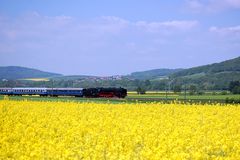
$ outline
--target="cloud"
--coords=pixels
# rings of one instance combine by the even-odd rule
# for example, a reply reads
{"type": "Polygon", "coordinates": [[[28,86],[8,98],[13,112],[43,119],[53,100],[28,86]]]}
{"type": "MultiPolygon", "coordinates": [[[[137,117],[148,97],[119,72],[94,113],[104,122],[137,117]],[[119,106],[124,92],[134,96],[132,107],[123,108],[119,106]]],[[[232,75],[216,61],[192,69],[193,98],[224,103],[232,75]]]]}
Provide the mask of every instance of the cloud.
{"type": "Polygon", "coordinates": [[[214,26],[209,28],[209,31],[213,33],[216,33],[220,35],[227,36],[231,36],[229,35],[234,36],[239,36],[240,34],[240,24],[239,26],[227,27],[219,28],[221,27],[216,27],[214,26]]]}
{"type": "MultiPolygon", "coordinates": [[[[127,29],[129,27],[130,23],[130,22],[124,19],[118,17],[112,16],[103,16],[95,19],[95,21],[94,21],[87,26],[93,29],[101,32],[108,33],[117,34],[123,30],[127,29]]],[[[84,25],[83,23],[82,25],[84,25]]]]}
{"type": "Polygon", "coordinates": [[[148,23],[144,21],[143,21],[136,22],[136,26],[143,28],[150,32],[160,32],[164,30],[167,31],[171,31],[175,30],[180,31],[185,31],[190,30],[197,26],[198,25],[198,21],[173,21],[157,22],[150,22],[148,23]]]}
{"type": "Polygon", "coordinates": [[[240,9],[240,0],[187,0],[186,3],[188,8],[189,8],[194,12],[217,12],[225,10],[234,9],[240,9]]]}

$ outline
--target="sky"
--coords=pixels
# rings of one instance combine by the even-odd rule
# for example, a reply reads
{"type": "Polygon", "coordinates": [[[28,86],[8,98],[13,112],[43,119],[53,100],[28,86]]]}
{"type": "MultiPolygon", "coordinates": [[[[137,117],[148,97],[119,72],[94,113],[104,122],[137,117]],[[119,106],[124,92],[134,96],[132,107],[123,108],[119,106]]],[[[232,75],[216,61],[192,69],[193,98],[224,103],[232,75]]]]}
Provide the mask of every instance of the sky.
{"type": "Polygon", "coordinates": [[[161,0],[71,0],[0,0],[0,66],[23,66],[66,75],[95,75],[102,76],[130,74],[132,72],[163,68],[187,68],[219,62],[240,56],[240,0],[170,0],[172,1],[161,0]]]}

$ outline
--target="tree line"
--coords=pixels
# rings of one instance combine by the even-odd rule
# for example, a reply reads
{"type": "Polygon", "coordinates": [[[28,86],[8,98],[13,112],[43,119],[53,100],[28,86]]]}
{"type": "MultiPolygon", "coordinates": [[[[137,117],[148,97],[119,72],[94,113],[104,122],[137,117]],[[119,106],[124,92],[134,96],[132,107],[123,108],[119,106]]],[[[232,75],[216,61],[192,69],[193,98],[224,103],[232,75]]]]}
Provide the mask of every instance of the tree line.
{"type": "Polygon", "coordinates": [[[144,94],[146,90],[147,91],[150,90],[154,91],[165,90],[170,90],[176,92],[181,92],[185,90],[186,90],[191,94],[203,94],[205,90],[216,90],[229,91],[233,93],[234,94],[239,94],[240,92],[240,82],[238,81],[232,81],[229,83],[221,87],[216,84],[215,83],[215,87],[203,87],[203,85],[207,85],[209,84],[199,83],[191,83],[187,82],[183,83],[178,83],[178,81],[176,80],[167,79],[159,80],[131,80],[127,79],[117,80],[93,80],[81,79],[79,80],[60,80],[38,81],[30,81],[16,80],[0,81],[0,87],[37,87],[60,88],[81,88],[104,87],[123,87],[129,90],[130,91],[136,91],[139,93],[144,94]]]}

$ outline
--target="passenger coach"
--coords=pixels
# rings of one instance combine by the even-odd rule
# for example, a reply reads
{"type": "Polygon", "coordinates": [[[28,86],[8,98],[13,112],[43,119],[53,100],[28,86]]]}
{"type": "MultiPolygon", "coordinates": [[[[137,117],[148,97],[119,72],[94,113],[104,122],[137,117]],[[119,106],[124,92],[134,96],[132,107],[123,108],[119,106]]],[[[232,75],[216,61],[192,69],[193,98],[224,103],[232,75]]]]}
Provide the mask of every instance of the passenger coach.
{"type": "Polygon", "coordinates": [[[0,88],[0,94],[5,95],[32,95],[49,96],[69,96],[82,97],[83,95],[83,89],[81,88],[0,88]]]}
{"type": "Polygon", "coordinates": [[[85,89],[81,88],[0,88],[0,95],[20,95],[18,96],[25,95],[30,95],[49,96],[55,96],[53,97],[62,96],[68,96],[83,97],[96,98],[101,97],[112,98],[116,97],[121,98],[125,98],[127,95],[127,90],[123,88],[89,88],[85,89]]]}

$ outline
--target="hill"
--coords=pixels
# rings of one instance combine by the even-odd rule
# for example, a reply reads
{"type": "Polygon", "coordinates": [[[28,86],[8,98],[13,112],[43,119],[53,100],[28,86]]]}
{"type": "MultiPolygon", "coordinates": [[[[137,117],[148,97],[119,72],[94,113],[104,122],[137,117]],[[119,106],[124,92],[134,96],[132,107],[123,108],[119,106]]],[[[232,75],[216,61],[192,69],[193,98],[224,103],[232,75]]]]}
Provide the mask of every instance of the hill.
{"type": "Polygon", "coordinates": [[[229,84],[231,81],[240,80],[240,57],[236,58],[218,63],[211,64],[187,69],[171,74],[170,77],[175,84],[183,85],[184,84],[194,84],[198,86],[203,89],[227,89],[229,84]]]}
{"type": "Polygon", "coordinates": [[[214,74],[224,72],[240,72],[240,57],[237,58],[225,61],[218,63],[196,67],[191,68],[180,71],[172,74],[171,77],[189,76],[197,74],[201,74],[203,75],[210,74],[214,74]]]}
{"type": "Polygon", "coordinates": [[[157,79],[166,78],[170,75],[179,71],[184,70],[182,69],[152,69],[154,70],[150,70],[138,72],[134,72],[127,76],[126,77],[130,79],[137,79],[142,80],[157,79]]]}
{"type": "Polygon", "coordinates": [[[40,70],[30,68],[15,66],[9,66],[5,67],[0,67],[0,79],[14,80],[18,79],[33,78],[46,78],[56,76],[61,76],[61,74],[53,73],[49,72],[45,72],[40,70]]]}

